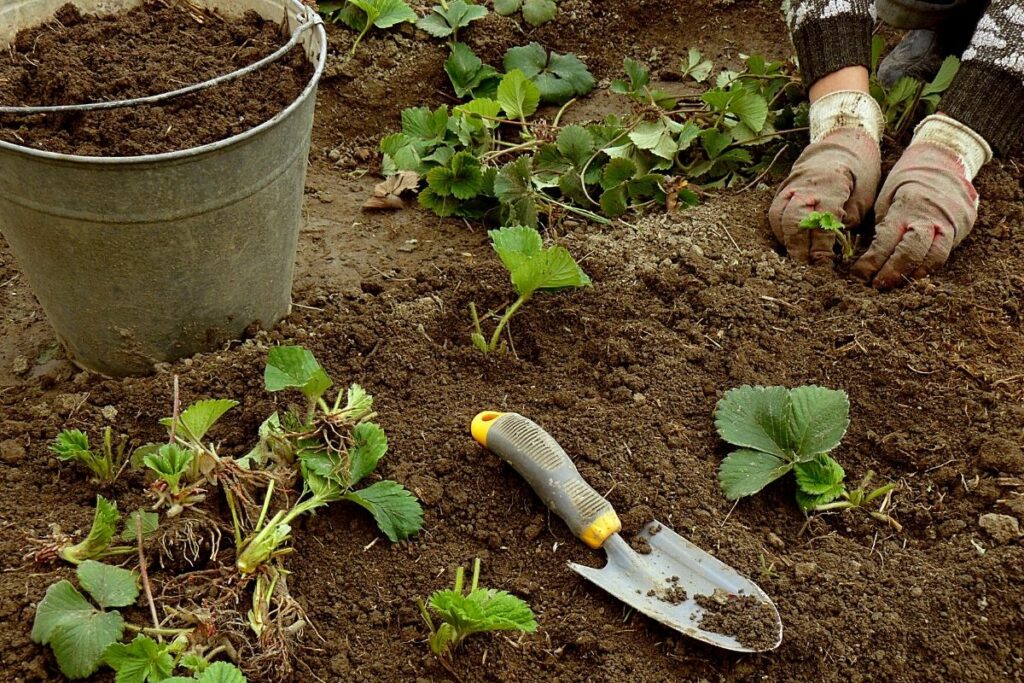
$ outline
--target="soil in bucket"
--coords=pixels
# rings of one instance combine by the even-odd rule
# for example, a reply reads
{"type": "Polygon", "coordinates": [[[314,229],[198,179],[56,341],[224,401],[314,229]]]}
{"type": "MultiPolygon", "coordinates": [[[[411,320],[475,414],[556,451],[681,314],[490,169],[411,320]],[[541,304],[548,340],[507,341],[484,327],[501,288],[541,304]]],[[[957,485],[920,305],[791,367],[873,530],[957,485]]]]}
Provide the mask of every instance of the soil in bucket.
{"type": "MultiPolygon", "coordinates": [[[[237,18],[178,2],[147,2],[129,11],[108,15],[84,15],[70,3],[62,6],[49,21],[18,33],[10,49],[0,53],[0,104],[10,106],[78,104],[140,97],[170,91],[237,70],[272,53],[288,40],[279,23],[268,21],[251,11],[237,18]]],[[[298,45],[284,57],[244,77],[192,95],[173,99],[161,104],[102,111],[28,116],[16,115],[0,116],[0,140],[53,152],[93,156],[131,156],[169,152],[211,143],[243,132],[272,118],[298,98],[314,71],[298,45]]]]}

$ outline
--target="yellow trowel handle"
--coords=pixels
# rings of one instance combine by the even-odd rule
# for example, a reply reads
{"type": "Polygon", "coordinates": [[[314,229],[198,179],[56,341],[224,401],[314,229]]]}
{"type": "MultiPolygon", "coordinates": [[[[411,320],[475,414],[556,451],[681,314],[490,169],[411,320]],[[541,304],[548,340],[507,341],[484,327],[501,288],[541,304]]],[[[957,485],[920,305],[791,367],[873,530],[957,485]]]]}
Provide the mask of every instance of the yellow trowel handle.
{"type": "Polygon", "coordinates": [[[471,426],[472,435],[478,442],[510,464],[528,483],[546,505],[563,519],[575,535],[593,549],[600,548],[607,538],[621,530],[621,523],[610,503],[584,480],[568,456],[555,440],[537,424],[519,414],[486,411],[477,415],[471,426]]]}

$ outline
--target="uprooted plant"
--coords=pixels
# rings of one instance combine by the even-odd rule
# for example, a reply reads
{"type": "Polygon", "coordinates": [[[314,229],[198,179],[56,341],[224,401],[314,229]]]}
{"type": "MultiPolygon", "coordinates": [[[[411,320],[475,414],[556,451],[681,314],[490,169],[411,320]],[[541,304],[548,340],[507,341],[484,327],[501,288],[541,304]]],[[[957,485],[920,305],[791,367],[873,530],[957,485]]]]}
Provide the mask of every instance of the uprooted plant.
{"type": "Polygon", "coordinates": [[[62,461],[78,462],[89,470],[97,482],[104,484],[112,483],[117,477],[124,465],[127,439],[123,437],[115,447],[112,428],[108,427],[104,429],[102,446],[97,450],[91,449],[88,435],[80,430],[64,430],[59,433],[51,447],[51,451],[62,461]]]}
{"type": "Polygon", "coordinates": [[[62,673],[71,680],[92,676],[104,663],[116,671],[118,683],[186,683],[244,683],[246,679],[232,663],[209,661],[224,650],[204,650],[193,642],[191,628],[167,628],[157,625],[151,627],[127,623],[119,610],[134,605],[140,594],[138,573],[88,559],[79,565],[76,572],[80,586],[93,601],[88,600],[70,581],[62,580],[50,585],[37,606],[31,636],[34,642],[50,646],[62,673]],[[177,668],[187,669],[193,677],[172,676],[177,668]],[[127,631],[137,634],[128,645],[120,642],[127,631]]]}
{"type": "MultiPolygon", "coordinates": [[[[727,392],[715,409],[715,424],[721,438],[739,448],[726,456],[719,468],[719,480],[726,499],[733,500],[757,493],[770,483],[792,471],[797,483],[796,500],[803,511],[813,511],[857,507],[891,491],[891,484],[867,493],[862,489],[871,480],[869,476],[860,489],[850,492],[844,486],[845,472],[841,465],[828,454],[840,444],[849,424],[849,401],[845,392],[816,386],[805,386],[796,388],[744,386],[727,392]],[[839,497],[845,500],[839,504],[833,504],[839,497]]],[[[893,522],[883,511],[873,517],[893,522]]]]}
{"type": "Polygon", "coordinates": [[[592,282],[566,249],[560,246],[544,247],[540,234],[533,228],[522,226],[511,226],[489,231],[493,247],[507,270],[518,295],[517,299],[505,309],[488,341],[484,335],[475,304],[471,303],[470,308],[474,329],[471,338],[472,344],[485,353],[504,350],[505,345],[500,338],[509,321],[536,292],[553,292],[589,286],[592,282]]]}
{"type": "Polygon", "coordinates": [[[436,591],[430,597],[426,605],[421,599],[416,600],[421,614],[429,629],[428,645],[433,653],[447,666],[451,667],[452,655],[466,637],[478,633],[508,630],[531,633],[537,630],[537,623],[533,611],[525,601],[504,591],[479,587],[480,561],[477,557],[473,565],[473,572],[468,593],[464,591],[464,568],[457,567],[454,588],[436,591]],[[436,626],[431,611],[438,621],[436,626]]]}

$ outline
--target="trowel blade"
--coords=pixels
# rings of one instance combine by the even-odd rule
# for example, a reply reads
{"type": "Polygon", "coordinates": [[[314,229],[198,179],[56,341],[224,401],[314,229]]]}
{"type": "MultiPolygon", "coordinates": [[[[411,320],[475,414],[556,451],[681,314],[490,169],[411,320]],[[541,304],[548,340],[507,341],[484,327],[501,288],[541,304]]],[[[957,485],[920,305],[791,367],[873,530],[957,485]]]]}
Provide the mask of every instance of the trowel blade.
{"type": "Polygon", "coordinates": [[[608,563],[601,570],[569,562],[572,569],[590,581],[647,616],[696,639],[715,646],[738,652],[757,652],[775,649],[782,641],[782,625],[776,607],[760,588],[733,569],[655,520],[646,526],[639,536],[646,539],[651,549],[650,553],[638,554],[616,533],[603,546],[608,554],[608,563]],[[771,628],[777,635],[772,643],[759,647],[742,645],[735,637],[705,630],[699,627],[705,610],[694,601],[696,595],[714,595],[716,590],[732,595],[752,596],[765,606],[764,617],[772,620],[771,628]],[[686,590],[686,599],[666,599],[676,587],[686,590]]]}

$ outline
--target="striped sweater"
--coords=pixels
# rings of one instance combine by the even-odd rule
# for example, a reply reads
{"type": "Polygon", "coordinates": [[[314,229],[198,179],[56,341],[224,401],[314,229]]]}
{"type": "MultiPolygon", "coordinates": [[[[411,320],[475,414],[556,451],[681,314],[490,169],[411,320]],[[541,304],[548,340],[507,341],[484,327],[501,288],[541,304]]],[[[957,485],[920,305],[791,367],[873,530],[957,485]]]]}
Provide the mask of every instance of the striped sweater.
{"type": "MultiPolygon", "coordinates": [[[[979,22],[968,47],[962,55],[962,68],[940,103],[941,111],[971,127],[1000,152],[1009,152],[1024,135],[1024,0],[993,0],[979,22]]],[[[871,33],[876,18],[873,0],[784,0],[783,9],[805,81],[809,84],[843,67],[869,64],[871,33]]]]}

